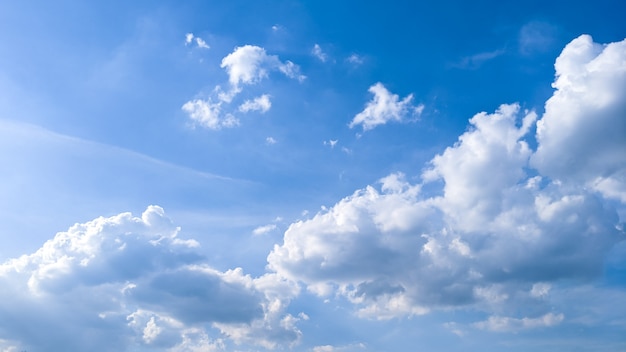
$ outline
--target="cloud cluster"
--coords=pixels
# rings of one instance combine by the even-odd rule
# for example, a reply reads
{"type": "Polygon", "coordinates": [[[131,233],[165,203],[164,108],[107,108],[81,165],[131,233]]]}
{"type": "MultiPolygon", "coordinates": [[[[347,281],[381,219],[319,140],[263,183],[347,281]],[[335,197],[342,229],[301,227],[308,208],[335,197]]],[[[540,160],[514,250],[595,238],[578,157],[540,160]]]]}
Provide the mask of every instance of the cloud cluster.
{"type": "Polygon", "coordinates": [[[88,350],[127,350],[130,345],[140,349],[203,350],[218,350],[225,345],[224,335],[237,343],[246,341],[272,347],[278,344],[291,344],[298,340],[300,333],[294,323],[299,319],[283,312],[290,298],[297,294],[297,287],[271,273],[254,279],[237,269],[222,272],[207,266],[197,249],[198,242],[179,238],[178,231],[159,206],[150,206],[139,218],[125,213],[72,226],[68,231],[59,233],[34,253],[10,260],[0,265],[0,336],[6,348],[11,346],[35,350],[83,351],[88,350]],[[49,329],[60,321],[62,328],[49,329]]]}
{"type": "Polygon", "coordinates": [[[413,99],[412,94],[400,100],[398,95],[392,93],[385,88],[383,84],[379,82],[371,86],[368,91],[374,95],[372,99],[366,105],[363,111],[357,114],[350,123],[348,127],[352,128],[361,124],[364,131],[370,130],[380,125],[386,124],[391,121],[395,121],[399,122],[404,120],[405,118],[421,114],[424,107],[423,105],[413,106],[411,103],[413,99]]]}
{"type": "MultiPolygon", "coordinates": [[[[182,110],[186,113],[193,123],[202,127],[215,130],[232,127],[240,125],[240,121],[235,115],[235,109],[229,109],[229,106],[237,95],[242,92],[244,86],[256,84],[268,77],[270,72],[277,71],[290,78],[303,81],[306,77],[300,73],[299,66],[288,60],[283,62],[275,55],[270,55],[261,47],[250,45],[236,47],[233,52],[222,59],[220,67],[225,70],[228,76],[229,88],[224,91],[219,85],[215,87],[211,96],[203,99],[196,99],[188,101],[182,106],[182,110]]],[[[236,110],[243,113],[252,111],[267,112],[272,107],[269,94],[264,94],[251,100],[244,101],[236,110]]],[[[187,40],[191,41],[195,37],[187,35],[187,40]]]]}
{"type": "MultiPolygon", "coordinates": [[[[283,244],[275,246],[268,259],[270,269],[291,280],[302,282],[311,291],[321,296],[340,295],[357,306],[357,315],[379,319],[427,313],[431,310],[473,306],[491,316],[485,321],[476,323],[473,327],[496,331],[508,331],[557,325],[568,317],[552,310],[547,302],[551,285],[567,280],[583,282],[599,277],[607,254],[615,244],[625,240],[625,234],[616,209],[606,198],[612,197],[624,203],[623,186],[626,163],[626,105],[625,78],[626,41],[605,46],[593,43],[589,36],[581,36],[568,45],[556,61],[556,91],[546,104],[546,112],[538,122],[535,112],[522,112],[518,104],[502,105],[493,114],[479,113],[470,120],[470,127],[455,144],[433,158],[423,173],[421,183],[411,185],[400,172],[380,179],[380,186],[361,189],[310,219],[292,224],[285,233],[283,244]],[[536,123],[537,149],[533,150],[527,141],[536,123]]],[[[361,123],[366,130],[391,120],[398,120],[409,107],[410,96],[401,101],[378,84],[370,89],[376,96],[350,126],[361,123]]]]}

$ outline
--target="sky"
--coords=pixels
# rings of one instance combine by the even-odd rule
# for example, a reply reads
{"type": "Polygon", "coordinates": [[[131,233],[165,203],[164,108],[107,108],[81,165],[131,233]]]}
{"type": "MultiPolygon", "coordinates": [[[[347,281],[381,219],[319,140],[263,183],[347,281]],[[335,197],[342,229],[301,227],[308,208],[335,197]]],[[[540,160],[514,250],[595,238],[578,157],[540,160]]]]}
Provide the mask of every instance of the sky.
{"type": "Polygon", "coordinates": [[[289,1],[91,1],[0,1],[0,351],[492,351],[626,351],[626,35],[626,4],[618,0],[576,1],[289,1]]]}

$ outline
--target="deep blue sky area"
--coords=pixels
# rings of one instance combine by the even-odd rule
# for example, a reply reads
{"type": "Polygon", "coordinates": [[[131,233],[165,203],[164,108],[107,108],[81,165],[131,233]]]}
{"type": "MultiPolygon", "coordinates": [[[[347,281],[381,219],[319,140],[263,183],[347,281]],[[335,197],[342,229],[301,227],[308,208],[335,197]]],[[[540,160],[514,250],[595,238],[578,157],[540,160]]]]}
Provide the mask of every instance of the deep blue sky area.
{"type": "Polygon", "coordinates": [[[97,3],[67,1],[0,2],[0,302],[0,351],[314,351],[620,351],[626,349],[626,87],[626,4],[622,1],[300,1],[112,1],[97,3]]]}

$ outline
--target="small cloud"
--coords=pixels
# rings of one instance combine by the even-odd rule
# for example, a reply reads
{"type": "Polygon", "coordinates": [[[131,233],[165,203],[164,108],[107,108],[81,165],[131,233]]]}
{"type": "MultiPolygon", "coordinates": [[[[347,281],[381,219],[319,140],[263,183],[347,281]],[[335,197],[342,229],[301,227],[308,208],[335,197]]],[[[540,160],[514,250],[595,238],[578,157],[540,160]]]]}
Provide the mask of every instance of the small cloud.
{"type": "Polygon", "coordinates": [[[519,50],[522,55],[530,55],[543,52],[550,49],[556,42],[557,28],[549,23],[538,21],[533,21],[524,25],[520,30],[518,39],[519,43],[519,50]]]}
{"type": "Polygon", "coordinates": [[[356,115],[349,125],[352,128],[359,124],[362,125],[364,131],[370,130],[379,125],[385,124],[390,121],[396,121],[401,122],[409,115],[420,115],[424,107],[421,103],[419,106],[412,106],[413,95],[411,94],[400,100],[398,95],[393,94],[389,91],[380,82],[371,86],[368,91],[375,96],[366,105],[365,109],[356,115]]]}
{"type": "Polygon", "coordinates": [[[231,114],[226,114],[223,118],[221,115],[221,102],[214,103],[209,99],[205,100],[197,99],[185,103],[182,107],[182,110],[186,112],[191,120],[195,123],[203,127],[215,130],[218,130],[224,128],[234,127],[239,125],[239,120],[231,114]]]}
{"type": "Polygon", "coordinates": [[[453,67],[461,69],[476,69],[483,65],[487,61],[497,58],[505,53],[505,49],[498,49],[496,50],[478,53],[473,55],[464,57],[458,62],[451,65],[453,67]]]}
{"type": "Polygon", "coordinates": [[[273,145],[277,143],[277,140],[272,137],[267,137],[266,140],[266,144],[269,145],[273,145]]]}
{"type": "Polygon", "coordinates": [[[207,49],[211,48],[210,47],[202,38],[197,37],[192,33],[187,33],[185,36],[185,44],[186,46],[190,45],[194,42],[194,38],[196,44],[198,48],[207,49]]]}
{"type": "Polygon", "coordinates": [[[272,31],[276,32],[282,29],[282,26],[281,26],[277,24],[276,24],[271,27],[272,31]]]}
{"type": "Polygon", "coordinates": [[[311,52],[311,53],[321,61],[324,62],[326,62],[328,58],[327,54],[323,52],[319,44],[315,44],[311,52]]]}
{"type": "Polygon", "coordinates": [[[352,64],[357,66],[362,64],[364,63],[364,59],[360,56],[356,54],[353,54],[346,58],[346,61],[352,64]]]}
{"type": "Polygon", "coordinates": [[[276,229],[278,227],[274,224],[267,224],[269,225],[260,226],[254,229],[253,232],[254,235],[261,235],[266,234],[276,229]]]}
{"type": "Polygon", "coordinates": [[[194,37],[193,33],[187,33],[185,36],[185,45],[188,45],[192,43],[194,37]]]}
{"type": "Polygon", "coordinates": [[[194,38],[196,39],[196,43],[199,48],[208,49],[211,47],[202,39],[200,38],[194,38]]]}
{"type": "Polygon", "coordinates": [[[496,316],[491,316],[486,320],[472,324],[478,329],[496,332],[511,332],[536,328],[556,326],[561,323],[564,318],[563,314],[548,313],[544,315],[536,318],[531,318],[525,317],[520,319],[516,318],[496,316]]]}
{"type": "Polygon", "coordinates": [[[264,48],[251,45],[247,45],[240,47],[236,47],[234,51],[222,59],[221,68],[225,69],[228,74],[232,91],[239,92],[242,84],[248,85],[255,84],[267,77],[270,71],[280,71],[288,77],[296,79],[300,81],[304,80],[306,77],[300,74],[300,70],[299,66],[288,60],[283,62],[275,55],[268,55],[264,48]]]}
{"type": "Polygon", "coordinates": [[[243,104],[239,106],[239,111],[246,113],[250,111],[259,111],[263,113],[267,112],[271,107],[271,103],[270,98],[268,94],[264,94],[252,100],[246,100],[243,104]]]}
{"type": "Polygon", "coordinates": [[[334,148],[338,142],[338,140],[330,140],[328,141],[323,141],[323,144],[326,145],[331,146],[329,147],[334,148]]]}

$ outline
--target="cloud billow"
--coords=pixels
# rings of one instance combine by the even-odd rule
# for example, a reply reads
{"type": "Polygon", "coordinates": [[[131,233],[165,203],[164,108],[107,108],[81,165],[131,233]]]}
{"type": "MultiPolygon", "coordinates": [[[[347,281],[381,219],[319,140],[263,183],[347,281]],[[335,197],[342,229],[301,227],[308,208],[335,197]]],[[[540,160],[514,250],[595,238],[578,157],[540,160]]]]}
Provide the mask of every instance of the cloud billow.
{"type": "MultiPolygon", "coordinates": [[[[623,186],[602,188],[603,182],[621,183],[626,165],[626,119],[625,71],[622,63],[626,57],[626,41],[603,46],[592,42],[590,36],[581,36],[568,45],[556,61],[557,76],[554,95],[546,102],[546,112],[538,121],[535,112],[522,112],[518,104],[501,105],[493,114],[479,113],[470,120],[470,127],[455,144],[433,158],[422,173],[422,183],[410,184],[401,173],[395,173],[381,180],[379,188],[370,186],[360,190],[310,219],[293,223],[285,233],[283,242],[268,255],[269,268],[292,280],[303,282],[307,289],[321,296],[343,295],[356,306],[358,315],[378,319],[424,314],[432,310],[474,306],[492,317],[473,327],[497,331],[511,331],[557,325],[567,320],[567,314],[552,312],[545,302],[550,287],[566,280],[589,282],[601,276],[607,253],[626,237],[617,210],[608,198],[618,199],[617,208],[624,208],[623,186]],[[435,186],[443,180],[442,195],[434,196],[422,192],[423,185],[435,186]],[[538,148],[534,151],[525,140],[536,122],[538,148]],[[526,305],[539,308],[519,311],[518,307],[526,305]],[[537,287],[547,288],[539,295],[537,287]]],[[[382,103],[372,102],[351,124],[363,123],[364,130],[397,118],[409,103],[410,97],[400,101],[397,97],[382,103]]]]}
{"type": "Polygon", "coordinates": [[[10,260],[0,265],[0,285],[4,288],[0,294],[0,346],[8,341],[10,345],[36,350],[82,351],[87,350],[124,350],[130,347],[188,350],[192,346],[204,350],[213,350],[223,344],[222,340],[208,337],[217,331],[232,334],[234,342],[255,333],[257,343],[269,346],[297,341],[300,335],[294,324],[284,325],[280,319],[291,319],[283,310],[294,291],[292,285],[271,274],[254,279],[237,269],[221,272],[206,265],[205,259],[197,250],[198,242],[179,238],[178,231],[159,206],[150,206],[140,218],[125,213],[72,226],[68,231],[59,233],[34,253],[10,260]],[[50,330],[61,319],[65,329],[50,330]]]}

